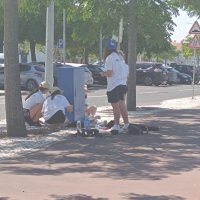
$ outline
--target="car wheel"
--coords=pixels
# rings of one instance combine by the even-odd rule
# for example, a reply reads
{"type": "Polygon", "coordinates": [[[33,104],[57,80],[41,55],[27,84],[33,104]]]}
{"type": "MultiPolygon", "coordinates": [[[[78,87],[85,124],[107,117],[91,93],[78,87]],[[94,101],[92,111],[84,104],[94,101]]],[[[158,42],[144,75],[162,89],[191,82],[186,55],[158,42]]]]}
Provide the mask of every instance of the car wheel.
{"type": "Polygon", "coordinates": [[[150,76],[146,76],[144,79],[144,85],[147,86],[151,86],[153,83],[152,78],[150,76]]]}
{"type": "Polygon", "coordinates": [[[39,87],[38,86],[38,85],[36,81],[32,79],[31,79],[27,81],[26,84],[26,89],[29,91],[31,91],[39,87]]]}

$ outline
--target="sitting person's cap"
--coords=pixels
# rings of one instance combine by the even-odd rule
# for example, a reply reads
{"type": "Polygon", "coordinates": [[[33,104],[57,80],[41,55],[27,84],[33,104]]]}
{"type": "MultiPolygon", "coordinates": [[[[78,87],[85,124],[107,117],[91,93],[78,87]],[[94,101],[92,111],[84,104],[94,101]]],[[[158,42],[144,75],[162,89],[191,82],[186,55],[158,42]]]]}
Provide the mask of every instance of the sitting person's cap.
{"type": "Polygon", "coordinates": [[[40,83],[39,88],[49,89],[50,87],[49,83],[45,81],[44,81],[40,83]]]}
{"type": "Polygon", "coordinates": [[[50,88],[49,91],[51,94],[52,94],[58,91],[61,93],[63,93],[63,91],[59,88],[55,86],[55,87],[50,88]]]}
{"type": "Polygon", "coordinates": [[[117,43],[114,39],[110,39],[107,41],[106,48],[109,50],[113,50],[117,49],[117,43]]]}

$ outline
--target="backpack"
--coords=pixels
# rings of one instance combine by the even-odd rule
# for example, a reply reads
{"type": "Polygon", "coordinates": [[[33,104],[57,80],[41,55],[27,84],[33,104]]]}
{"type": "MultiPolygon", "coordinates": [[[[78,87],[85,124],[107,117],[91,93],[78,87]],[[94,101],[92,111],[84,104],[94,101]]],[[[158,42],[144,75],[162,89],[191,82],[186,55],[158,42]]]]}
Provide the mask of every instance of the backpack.
{"type": "Polygon", "coordinates": [[[133,124],[129,124],[128,129],[128,134],[132,134],[137,135],[144,134],[142,129],[140,127],[133,124]]]}

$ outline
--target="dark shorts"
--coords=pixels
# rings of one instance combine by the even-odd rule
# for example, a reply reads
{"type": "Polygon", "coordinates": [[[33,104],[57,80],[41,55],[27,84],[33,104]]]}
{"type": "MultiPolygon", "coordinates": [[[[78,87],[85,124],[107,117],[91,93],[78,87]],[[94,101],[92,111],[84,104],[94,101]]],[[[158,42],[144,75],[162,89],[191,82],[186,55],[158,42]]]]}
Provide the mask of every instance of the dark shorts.
{"type": "Polygon", "coordinates": [[[46,121],[46,123],[51,124],[55,124],[64,123],[65,119],[65,116],[61,110],[60,110],[56,112],[51,118],[46,121]]]}
{"type": "Polygon", "coordinates": [[[125,96],[125,95],[127,92],[127,86],[125,85],[120,85],[116,87],[112,90],[107,92],[107,96],[109,104],[110,103],[115,103],[119,101],[120,100],[124,100],[125,96]]]}

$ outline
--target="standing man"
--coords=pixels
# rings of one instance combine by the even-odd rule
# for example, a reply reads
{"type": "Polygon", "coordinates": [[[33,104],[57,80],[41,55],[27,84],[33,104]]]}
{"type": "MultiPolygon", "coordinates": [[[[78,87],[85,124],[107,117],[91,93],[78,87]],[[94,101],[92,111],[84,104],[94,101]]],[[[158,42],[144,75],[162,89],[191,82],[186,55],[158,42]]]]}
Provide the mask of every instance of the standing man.
{"type": "Polygon", "coordinates": [[[117,132],[125,131],[127,130],[129,125],[128,114],[127,109],[125,103],[125,96],[127,92],[127,80],[129,72],[129,68],[127,64],[126,65],[123,56],[118,52],[117,51],[117,43],[114,39],[109,39],[107,42],[105,50],[104,58],[105,62],[105,71],[101,73],[102,76],[107,77],[107,94],[108,102],[111,103],[113,109],[114,121],[114,125],[111,129],[111,131],[119,131],[117,132]],[[119,124],[120,120],[120,116],[122,116],[124,123],[124,125],[121,130],[119,124]]]}

